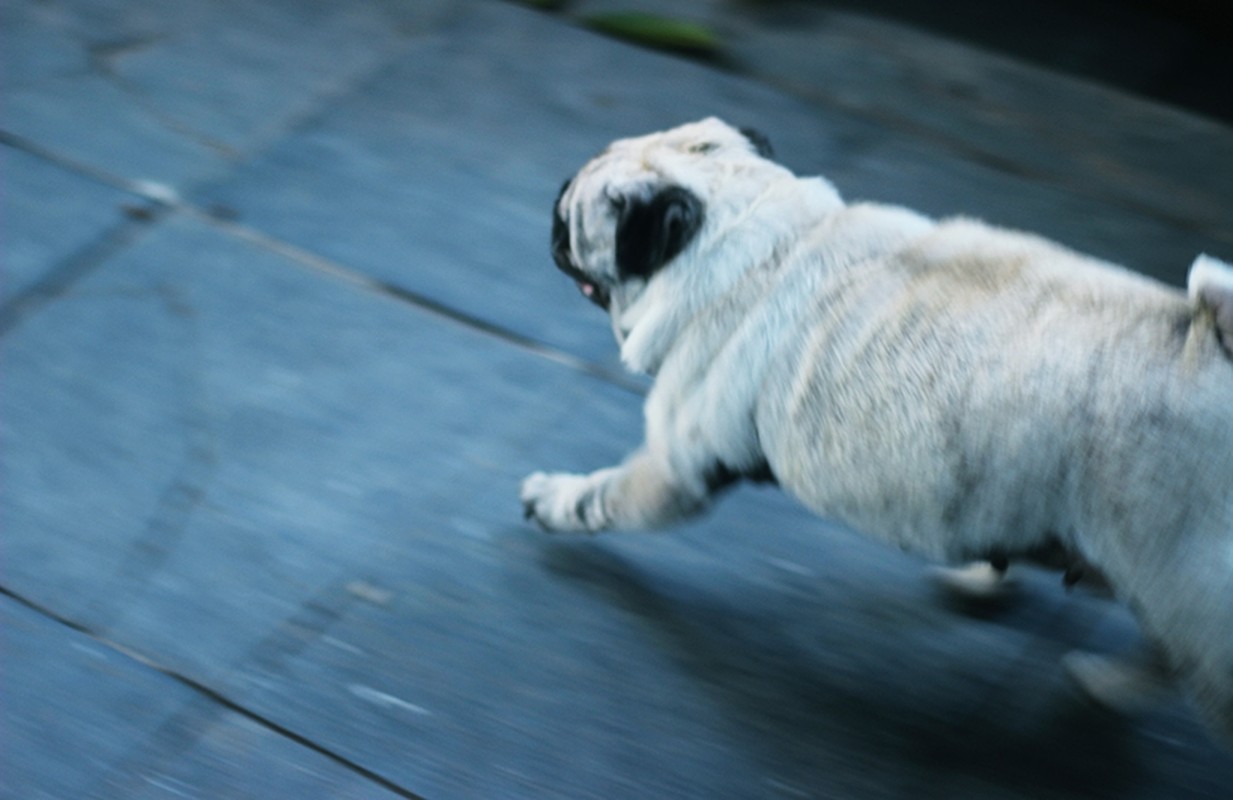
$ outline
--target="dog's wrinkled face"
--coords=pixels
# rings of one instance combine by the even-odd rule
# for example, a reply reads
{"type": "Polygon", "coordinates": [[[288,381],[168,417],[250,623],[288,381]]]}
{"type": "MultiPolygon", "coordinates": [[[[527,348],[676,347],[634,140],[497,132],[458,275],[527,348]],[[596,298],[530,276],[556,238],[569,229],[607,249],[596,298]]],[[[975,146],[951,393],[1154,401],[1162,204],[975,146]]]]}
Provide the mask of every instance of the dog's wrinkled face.
{"type": "Polygon", "coordinates": [[[791,174],[769,160],[771,153],[767,139],[753,130],[733,128],[714,118],[659,133],[614,142],[563,186],[555,204],[552,231],[552,255],[560,270],[575,280],[582,294],[603,308],[615,312],[627,305],[648,280],[690,247],[701,232],[717,202],[736,204],[751,202],[771,181],[791,174]]]}

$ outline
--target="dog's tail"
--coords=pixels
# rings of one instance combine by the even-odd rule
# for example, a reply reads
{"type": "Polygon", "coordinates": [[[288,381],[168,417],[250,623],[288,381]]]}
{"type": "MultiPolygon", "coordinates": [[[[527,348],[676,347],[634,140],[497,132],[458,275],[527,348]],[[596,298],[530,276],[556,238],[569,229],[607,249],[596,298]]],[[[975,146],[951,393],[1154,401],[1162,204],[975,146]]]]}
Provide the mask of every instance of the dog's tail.
{"type": "Polygon", "coordinates": [[[1228,354],[1233,358],[1233,265],[1206,255],[1199,255],[1191,266],[1188,281],[1188,292],[1197,314],[1210,315],[1214,323],[1217,337],[1228,354]]]}

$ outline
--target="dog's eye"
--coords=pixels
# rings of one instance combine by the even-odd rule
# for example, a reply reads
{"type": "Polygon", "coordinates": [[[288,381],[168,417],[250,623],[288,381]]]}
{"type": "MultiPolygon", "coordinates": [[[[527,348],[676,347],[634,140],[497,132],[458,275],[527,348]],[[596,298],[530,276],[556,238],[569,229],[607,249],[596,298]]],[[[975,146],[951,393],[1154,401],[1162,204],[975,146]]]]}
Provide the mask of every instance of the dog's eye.
{"type": "Polygon", "coordinates": [[[696,154],[706,154],[718,149],[719,145],[714,142],[702,142],[689,146],[688,152],[696,154]]]}

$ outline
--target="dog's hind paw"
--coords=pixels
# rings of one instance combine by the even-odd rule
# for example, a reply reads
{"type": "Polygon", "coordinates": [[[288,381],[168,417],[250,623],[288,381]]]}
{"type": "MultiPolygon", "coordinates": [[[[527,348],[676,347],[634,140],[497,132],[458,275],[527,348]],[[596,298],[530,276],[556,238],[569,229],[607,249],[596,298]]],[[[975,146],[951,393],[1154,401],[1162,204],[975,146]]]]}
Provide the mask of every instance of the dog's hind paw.
{"type": "Polygon", "coordinates": [[[1106,656],[1087,652],[1075,651],[1063,657],[1063,666],[1068,674],[1087,696],[1105,708],[1129,716],[1135,716],[1159,707],[1169,698],[1171,688],[1167,677],[1159,666],[1138,660],[1106,656]]]}
{"type": "Polygon", "coordinates": [[[930,576],[934,584],[952,598],[965,602],[982,603],[1006,600],[1014,586],[1013,580],[1007,579],[1005,569],[987,562],[975,562],[961,566],[935,566],[930,569],[930,576]]]}

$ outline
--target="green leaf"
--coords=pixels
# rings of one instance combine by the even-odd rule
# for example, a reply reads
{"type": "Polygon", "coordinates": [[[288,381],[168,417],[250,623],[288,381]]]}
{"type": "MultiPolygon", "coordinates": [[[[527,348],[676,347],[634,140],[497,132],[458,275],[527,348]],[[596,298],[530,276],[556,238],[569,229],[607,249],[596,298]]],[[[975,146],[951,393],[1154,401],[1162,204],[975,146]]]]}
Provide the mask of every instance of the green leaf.
{"type": "Polygon", "coordinates": [[[584,23],[596,30],[612,36],[656,48],[690,53],[697,55],[715,55],[722,44],[719,36],[706,26],[698,23],[639,12],[614,12],[588,16],[583,18],[584,23]]]}

